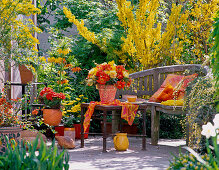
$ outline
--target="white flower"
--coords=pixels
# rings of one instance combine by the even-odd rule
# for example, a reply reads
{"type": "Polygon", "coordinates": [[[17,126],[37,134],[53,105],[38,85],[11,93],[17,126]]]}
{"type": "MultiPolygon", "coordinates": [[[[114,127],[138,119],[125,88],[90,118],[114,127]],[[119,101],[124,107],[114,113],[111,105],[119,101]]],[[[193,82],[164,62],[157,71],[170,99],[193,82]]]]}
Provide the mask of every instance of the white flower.
{"type": "Polygon", "coordinates": [[[216,114],[214,119],[213,120],[215,129],[218,129],[219,127],[219,114],[216,114]]]}
{"type": "Polygon", "coordinates": [[[201,133],[202,135],[206,136],[207,139],[211,137],[212,135],[213,137],[216,136],[216,132],[214,127],[209,121],[207,124],[202,126],[202,130],[203,129],[201,133]]]}

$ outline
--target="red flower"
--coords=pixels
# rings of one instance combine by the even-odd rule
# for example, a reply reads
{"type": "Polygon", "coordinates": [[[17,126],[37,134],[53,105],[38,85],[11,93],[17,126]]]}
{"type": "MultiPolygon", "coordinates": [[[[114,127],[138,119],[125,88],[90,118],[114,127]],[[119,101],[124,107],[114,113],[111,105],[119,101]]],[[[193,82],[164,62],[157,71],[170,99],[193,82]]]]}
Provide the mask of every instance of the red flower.
{"type": "Polygon", "coordinates": [[[47,101],[48,100],[53,100],[53,97],[51,93],[50,93],[46,94],[47,101]]]}
{"type": "Polygon", "coordinates": [[[36,109],[32,111],[32,115],[37,115],[39,110],[40,109],[36,109]]]}
{"type": "Polygon", "coordinates": [[[117,81],[116,86],[118,89],[123,89],[124,88],[126,83],[123,81],[117,81]]]}
{"type": "Polygon", "coordinates": [[[126,69],[121,65],[117,65],[119,66],[116,66],[116,70],[118,72],[116,73],[121,72],[126,69]]]}
{"type": "Polygon", "coordinates": [[[100,78],[96,81],[100,84],[104,84],[102,85],[106,84],[106,79],[103,77],[98,77],[100,78]]]}
{"type": "Polygon", "coordinates": [[[119,79],[123,79],[124,77],[122,72],[117,72],[117,78],[119,79]]]}

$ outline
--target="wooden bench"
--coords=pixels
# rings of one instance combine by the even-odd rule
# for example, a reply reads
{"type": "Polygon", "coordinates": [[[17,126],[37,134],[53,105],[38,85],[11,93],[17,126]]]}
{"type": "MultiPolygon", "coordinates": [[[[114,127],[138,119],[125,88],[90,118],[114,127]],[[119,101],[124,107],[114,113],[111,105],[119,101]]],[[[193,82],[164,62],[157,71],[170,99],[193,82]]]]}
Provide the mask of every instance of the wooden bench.
{"type": "MultiPolygon", "coordinates": [[[[201,65],[197,64],[189,64],[187,65],[176,65],[154,68],[137,72],[130,74],[130,79],[131,77],[134,81],[133,86],[128,89],[122,90],[118,90],[116,96],[117,98],[122,95],[136,95],[139,97],[145,96],[143,95],[149,96],[153,95],[160,87],[161,85],[164,81],[168,74],[182,74],[186,70],[190,70],[191,74],[192,74],[197,71],[201,71],[203,75],[206,75],[208,71],[208,67],[202,67],[201,65]]],[[[147,110],[150,110],[151,114],[151,143],[152,145],[156,145],[158,144],[160,120],[160,111],[167,114],[177,115],[182,114],[187,114],[183,111],[181,106],[169,106],[161,105],[160,103],[152,102],[146,102],[147,106],[147,110]]],[[[188,142],[188,134],[189,132],[187,130],[187,144],[188,142]]]]}

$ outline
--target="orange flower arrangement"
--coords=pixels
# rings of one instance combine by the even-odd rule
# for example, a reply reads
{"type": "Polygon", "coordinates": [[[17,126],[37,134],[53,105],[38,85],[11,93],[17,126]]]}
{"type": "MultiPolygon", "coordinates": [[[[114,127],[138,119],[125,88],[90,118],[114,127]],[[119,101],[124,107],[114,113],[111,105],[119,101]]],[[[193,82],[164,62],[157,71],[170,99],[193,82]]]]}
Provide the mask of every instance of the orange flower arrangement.
{"type": "Polygon", "coordinates": [[[105,85],[115,85],[118,89],[122,89],[125,87],[129,87],[131,84],[131,79],[129,78],[129,74],[127,70],[121,65],[116,65],[113,60],[111,62],[98,65],[90,70],[87,77],[87,84],[90,86],[98,84],[105,85]]]}
{"type": "Polygon", "coordinates": [[[46,108],[50,108],[59,109],[61,105],[61,102],[64,98],[65,100],[65,95],[62,93],[57,93],[53,91],[54,90],[48,87],[46,87],[42,90],[41,91],[39,96],[39,100],[43,103],[44,103],[46,108]]]}

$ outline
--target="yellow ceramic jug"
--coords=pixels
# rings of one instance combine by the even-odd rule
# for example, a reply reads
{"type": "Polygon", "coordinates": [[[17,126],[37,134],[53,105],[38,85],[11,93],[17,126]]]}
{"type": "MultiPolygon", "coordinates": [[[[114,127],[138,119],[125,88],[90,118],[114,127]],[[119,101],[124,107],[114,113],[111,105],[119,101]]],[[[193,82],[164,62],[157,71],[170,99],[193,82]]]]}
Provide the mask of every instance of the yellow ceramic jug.
{"type": "Polygon", "coordinates": [[[127,137],[127,133],[117,133],[115,137],[114,138],[114,146],[117,151],[123,151],[127,150],[129,146],[129,142],[127,137]]]}

